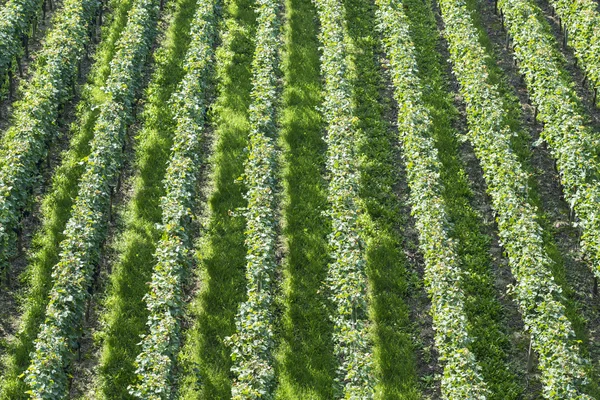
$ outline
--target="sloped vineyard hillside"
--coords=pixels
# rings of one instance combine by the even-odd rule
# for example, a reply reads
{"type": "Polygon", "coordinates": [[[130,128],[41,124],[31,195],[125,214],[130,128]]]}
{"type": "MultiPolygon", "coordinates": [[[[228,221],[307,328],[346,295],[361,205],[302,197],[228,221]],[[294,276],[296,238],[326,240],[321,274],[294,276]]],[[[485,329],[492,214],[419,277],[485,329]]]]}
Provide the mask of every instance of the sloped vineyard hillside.
{"type": "Polygon", "coordinates": [[[0,400],[134,400],[295,399],[600,400],[600,108],[600,5],[594,0],[0,0],[0,242],[0,400]]]}

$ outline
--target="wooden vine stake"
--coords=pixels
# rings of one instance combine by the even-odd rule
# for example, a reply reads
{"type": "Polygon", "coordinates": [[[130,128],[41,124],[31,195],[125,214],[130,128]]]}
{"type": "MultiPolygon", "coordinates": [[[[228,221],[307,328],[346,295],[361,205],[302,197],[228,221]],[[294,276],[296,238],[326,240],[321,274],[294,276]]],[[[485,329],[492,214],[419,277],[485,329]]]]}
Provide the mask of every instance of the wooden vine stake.
{"type": "Polygon", "coordinates": [[[29,50],[28,46],[29,40],[29,36],[26,34],[24,34],[22,38],[23,45],[25,53],[25,59],[29,59],[29,50]]]}
{"type": "Polygon", "coordinates": [[[22,65],[21,60],[18,56],[16,59],[16,61],[20,77],[23,78],[23,69],[22,65]]]}
{"type": "Polygon", "coordinates": [[[9,98],[11,102],[14,98],[14,91],[15,91],[13,79],[12,62],[11,64],[8,71],[9,89],[9,98]]]}
{"type": "MultiPolygon", "coordinates": [[[[86,303],[86,309],[84,319],[85,322],[89,321],[90,317],[91,306],[91,302],[89,299],[86,303]]],[[[91,297],[93,290],[91,289],[92,285],[90,285],[87,291],[88,293],[88,297],[91,297]]]]}
{"type": "Polygon", "coordinates": [[[531,373],[533,369],[533,365],[534,353],[532,347],[532,339],[530,338],[529,348],[528,351],[527,368],[527,372],[530,373],[531,373]]]}
{"type": "Polygon", "coordinates": [[[120,192],[121,188],[122,180],[122,174],[119,173],[118,175],[116,187],[116,193],[120,192]]]}
{"type": "MultiPolygon", "coordinates": [[[[10,261],[14,262],[22,256],[23,240],[23,228],[21,224],[19,224],[19,226],[13,230],[15,232],[16,236],[16,244],[15,242],[16,249],[16,253],[11,257],[10,261]]],[[[7,279],[7,284],[10,288],[11,282],[11,276],[10,272],[7,271],[6,277],[7,279]]]]}
{"type": "MultiPolygon", "coordinates": [[[[81,353],[82,353],[81,348],[81,344],[79,340],[77,343],[77,358],[78,362],[80,362],[82,358],[81,353]]],[[[91,303],[92,302],[88,302],[88,309],[86,312],[86,322],[89,318],[89,303],[91,303]]],[[[73,382],[72,378],[69,383],[70,386],[72,386],[72,380],[73,382]]]]}
{"type": "Polygon", "coordinates": [[[50,145],[46,154],[46,167],[48,171],[51,171],[51,149],[50,145]]]}
{"type": "Polygon", "coordinates": [[[112,223],[112,215],[113,201],[114,191],[114,187],[111,186],[109,198],[108,217],[108,222],[109,224],[112,223]]]}
{"type": "MultiPolygon", "coordinates": [[[[115,191],[117,193],[119,193],[121,189],[122,181],[122,173],[118,173],[117,177],[117,181],[115,191]]],[[[126,141],[124,140],[122,144],[121,154],[125,154],[126,148],[126,141]]]]}
{"type": "Polygon", "coordinates": [[[573,208],[570,208],[569,211],[569,220],[572,224],[575,220],[575,213],[573,208]]]}
{"type": "Polygon", "coordinates": [[[100,6],[97,13],[95,20],[96,20],[96,26],[93,27],[93,39],[94,43],[95,43],[99,42],[100,38],[99,30],[101,29],[103,16],[103,8],[104,7],[100,6]]]}
{"type": "Polygon", "coordinates": [[[562,21],[560,17],[559,18],[559,30],[562,31],[562,21]]]}

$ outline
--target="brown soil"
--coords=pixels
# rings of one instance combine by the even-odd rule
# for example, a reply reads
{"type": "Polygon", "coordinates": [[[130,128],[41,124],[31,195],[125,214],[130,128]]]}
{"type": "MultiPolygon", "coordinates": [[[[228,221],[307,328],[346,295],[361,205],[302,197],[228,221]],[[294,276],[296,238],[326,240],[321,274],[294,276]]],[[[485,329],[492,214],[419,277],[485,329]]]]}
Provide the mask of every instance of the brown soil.
{"type": "MultiPolygon", "coordinates": [[[[590,123],[595,131],[600,131],[600,108],[593,103],[593,91],[590,86],[583,83],[585,75],[585,71],[581,68],[581,64],[577,62],[572,49],[569,45],[569,41],[567,37],[567,47],[564,46],[564,33],[561,29],[558,16],[554,13],[552,8],[547,0],[537,1],[551,27],[556,40],[560,45],[561,52],[565,56],[566,62],[564,66],[573,79],[575,89],[584,106],[587,116],[591,118],[590,123]]],[[[600,104],[600,98],[598,98],[596,103],[600,104]]]]}
{"type": "MultiPolygon", "coordinates": [[[[539,146],[535,145],[543,126],[534,120],[534,108],[529,99],[527,89],[515,66],[512,51],[506,48],[506,33],[502,30],[499,17],[494,14],[492,2],[482,0],[480,3],[482,19],[486,27],[487,33],[493,44],[498,65],[503,71],[519,100],[522,112],[521,125],[528,134],[527,141],[532,153],[529,163],[534,174],[535,189],[539,196],[543,214],[543,227],[549,232],[558,251],[554,256],[555,262],[563,264],[562,269],[566,278],[566,294],[572,301],[573,311],[579,314],[577,318],[583,320],[583,326],[579,333],[587,343],[591,357],[597,369],[600,358],[600,315],[598,301],[592,297],[593,277],[591,271],[584,261],[579,248],[579,233],[569,219],[569,208],[563,197],[561,184],[551,155],[545,143],[539,146]]],[[[573,75],[577,82],[576,87],[579,95],[583,96],[585,110],[592,113],[592,126],[597,129],[600,114],[591,101],[591,93],[579,84],[583,80],[581,70],[575,68],[572,53],[565,51],[568,62],[567,68],[573,75]]],[[[556,24],[555,33],[559,32],[556,24]]]]}
{"type": "MultiPolygon", "coordinates": [[[[485,235],[490,238],[491,269],[497,294],[497,300],[501,305],[504,316],[503,320],[505,332],[511,340],[511,346],[507,356],[507,362],[526,391],[525,398],[536,398],[539,389],[537,379],[529,379],[525,371],[526,362],[526,352],[529,342],[529,337],[524,333],[524,325],[517,304],[507,294],[508,286],[515,281],[499,241],[494,213],[487,191],[487,187],[480,164],[470,143],[464,141],[459,148],[459,155],[465,168],[472,193],[471,205],[479,215],[485,235]]],[[[459,85],[452,72],[452,66],[448,64],[447,76],[453,93],[455,93],[455,105],[459,111],[460,117],[456,122],[455,130],[461,135],[465,133],[468,128],[465,104],[459,92],[459,85]]],[[[447,61],[450,57],[447,41],[443,37],[438,49],[447,61]]],[[[444,29],[440,11],[436,4],[435,10],[440,32],[444,29]]]]}

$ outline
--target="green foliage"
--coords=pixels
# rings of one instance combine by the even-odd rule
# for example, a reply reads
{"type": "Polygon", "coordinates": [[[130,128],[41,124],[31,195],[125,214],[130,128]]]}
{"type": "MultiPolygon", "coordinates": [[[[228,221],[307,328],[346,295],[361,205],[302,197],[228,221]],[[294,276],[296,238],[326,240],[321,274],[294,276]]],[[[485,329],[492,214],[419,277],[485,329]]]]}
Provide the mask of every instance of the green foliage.
{"type": "Polygon", "coordinates": [[[132,104],[145,59],[153,39],[158,12],[158,2],[139,0],[130,11],[128,23],[117,45],[118,50],[111,64],[111,71],[104,89],[108,97],[107,101],[101,105],[100,113],[95,126],[95,135],[91,145],[91,153],[85,162],[85,171],[80,182],[78,195],[65,230],[65,237],[61,243],[60,259],[53,271],[54,284],[50,292],[45,321],[36,340],[31,362],[25,379],[31,389],[31,398],[56,399],[64,398],[68,389],[68,371],[73,349],[78,340],[93,267],[98,258],[106,227],[106,214],[108,210],[110,197],[121,165],[122,149],[126,128],[131,119],[132,104]]]}
{"type": "Polygon", "coordinates": [[[26,386],[21,376],[29,364],[29,354],[34,349],[33,342],[43,321],[52,281],[51,275],[53,266],[58,262],[59,245],[64,237],[63,232],[71,213],[71,208],[78,189],[78,182],[83,172],[82,159],[90,154],[89,144],[93,136],[93,126],[98,113],[93,110],[101,101],[92,95],[93,89],[103,87],[108,73],[103,74],[99,71],[109,71],[107,67],[115,51],[115,43],[120,37],[131,1],[117,1],[113,5],[114,11],[107,15],[108,20],[103,29],[102,40],[95,54],[96,60],[89,75],[88,84],[82,89],[82,97],[78,109],[78,124],[72,128],[73,137],[68,151],[64,154],[62,163],[53,175],[51,191],[44,198],[41,210],[42,226],[33,239],[33,255],[25,275],[29,286],[22,306],[24,310],[16,340],[11,344],[6,362],[6,369],[0,385],[0,399],[25,399],[26,386]]]}
{"type": "Polygon", "coordinates": [[[508,364],[507,354],[511,349],[512,342],[504,308],[498,298],[491,254],[491,240],[484,227],[480,212],[474,209],[474,197],[461,155],[463,151],[459,143],[459,130],[456,123],[460,121],[459,110],[454,106],[455,95],[451,84],[447,60],[444,54],[440,52],[441,36],[431,1],[404,0],[403,7],[410,21],[410,32],[415,44],[417,62],[423,90],[423,99],[431,114],[433,134],[442,166],[440,172],[443,188],[443,195],[451,225],[450,235],[458,241],[457,249],[463,274],[461,283],[465,294],[465,310],[469,323],[469,335],[474,339],[470,346],[481,367],[481,372],[490,392],[488,398],[502,400],[522,398],[523,388],[516,376],[513,366],[508,364]]]}
{"type": "Polygon", "coordinates": [[[408,298],[410,289],[408,283],[410,277],[403,252],[406,243],[402,243],[403,234],[399,228],[405,224],[407,217],[403,212],[396,192],[399,187],[398,159],[394,147],[398,140],[397,133],[386,116],[391,115],[392,99],[386,94],[382,67],[377,55],[382,53],[381,43],[377,28],[376,4],[367,0],[344,0],[346,20],[350,42],[349,49],[351,64],[352,95],[357,118],[358,140],[357,154],[360,158],[360,195],[368,215],[364,229],[366,270],[369,283],[370,317],[374,328],[372,333],[374,342],[373,358],[377,381],[374,397],[382,399],[417,399],[422,397],[418,387],[413,324],[409,317],[409,309],[404,300],[408,298]]]}
{"type": "Polygon", "coordinates": [[[316,0],[316,5],[321,26],[319,38],[322,44],[321,74],[325,83],[322,110],[326,122],[327,168],[329,175],[328,198],[330,206],[328,213],[332,226],[329,242],[331,260],[326,281],[330,299],[335,309],[331,317],[334,324],[333,342],[335,355],[339,361],[336,382],[342,397],[367,399],[372,398],[375,385],[375,372],[373,366],[371,326],[368,316],[368,301],[365,250],[365,243],[360,220],[365,218],[359,194],[360,176],[356,145],[358,137],[349,68],[350,62],[346,43],[348,39],[343,4],[338,0],[316,0]]]}
{"type": "Polygon", "coordinates": [[[469,346],[481,367],[482,376],[489,390],[488,399],[521,399],[523,389],[507,356],[513,344],[504,307],[500,302],[495,284],[494,263],[492,257],[492,243],[480,209],[476,209],[477,200],[466,172],[465,151],[460,144],[460,112],[455,105],[455,93],[452,86],[446,57],[440,49],[443,44],[431,1],[405,0],[403,7],[410,21],[411,36],[414,42],[423,92],[423,100],[431,115],[433,134],[441,164],[440,175],[443,187],[442,195],[445,201],[447,213],[451,224],[449,233],[457,242],[457,252],[462,272],[461,283],[465,296],[465,311],[468,321],[468,331],[473,340],[469,346]]]}
{"type": "Polygon", "coordinates": [[[333,379],[335,375],[335,363],[331,335],[333,330],[325,304],[327,296],[320,290],[322,281],[326,278],[328,258],[327,249],[327,235],[330,231],[330,223],[321,216],[327,205],[326,183],[323,177],[326,147],[322,136],[323,120],[318,108],[322,101],[317,30],[317,15],[311,0],[286,0],[285,48],[282,65],[284,76],[281,127],[281,142],[283,149],[283,234],[286,250],[283,262],[284,277],[283,286],[283,310],[277,368],[278,382],[276,398],[287,399],[320,399],[327,400],[333,398],[333,379]]]}
{"type": "Polygon", "coordinates": [[[178,90],[172,97],[171,104],[175,111],[176,126],[171,153],[164,179],[165,194],[161,201],[162,218],[161,235],[155,255],[157,262],[153,273],[149,292],[144,298],[149,312],[148,321],[149,333],[142,337],[142,350],[136,359],[136,371],[139,381],[129,392],[140,399],[172,399],[172,371],[175,357],[179,348],[179,321],[183,305],[182,293],[183,278],[192,263],[190,226],[196,196],[195,189],[201,163],[202,137],[204,130],[206,107],[206,89],[213,58],[213,44],[215,37],[215,14],[217,1],[199,0],[190,35],[192,39],[184,64],[185,75],[178,90]]]}
{"type": "Polygon", "coordinates": [[[17,232],[22,210],[27,206],[31,191],[38,182],[39,164],[47,154],[48,143],[52,142],[56,129],[56,122],[60,108],[73,96],[72,83],[76,77],[78,63],[84,55],[86,46],[89,42],[89,24],[99,5],[97,0],[67,1],[60,12],[55,16],[53,28],[49,31],[43,46],[37,57],[32,78],[24,87],[22,100],[15,104],[10,127],[2,139],[2,162],[0,168],[0,271],[5,273],[9,265],[9,261],[15,254],[17,232]]]}
{"type": "Polygon", "coordinates": [[[459,111],[454,104],[455,93],[452,89],[446,56],[440,52],[441,36],[431,1],[404,0],[403,7],[410,21],[410,32],[416,48],[416,55],[423,92],[423,100],[430,112],[433,126],[433,134],[442,166],[440,172],[443,188],[442,192],[451,224],[450,235],[458,241],[457,249],[463,274],[461,283],[466,296],[465,309],[469,323],[469,333],[473,340],[470,347],[481,366],[483,378],[489,389],[489,399],[517,399],[522,397],[523,388],[516,379],[513,366],[508,364],[507,355],[513,343],[509,335],[505,311],[498,298],[491,254],[491,241],[484,227],[481,215],[474,207],[474,197],[461,155],[457,125],[460,118],[459,111]]]}
{"type": "Polygon", "coordinates": [[[560,300],[560,287],[554,283],[551,271],[551,260],[545,250],[541,227],[537,220],[536,211],[528,201],[528,178],[511,148],[510,138],[514,133],[503,123],[505,110],[497,87],[490,84],[485,59],[484,49],[479,43],[477,31],[471,21],[464,1],[441,1],[441,6],[455,74],[461,86],[461,92],[466,102],[469,127],[468,136],[481,163],[493,206],[496,211],[500,239],[507,253],[510,266],[518,284],[513,289],[523,315],[526,327],[530,331],[533,349],[538,352],[545,396],[553,398],[588,398],[577,391],[578,386],[584,377],[583,362],[579,356],[573,328],[565,313],[565,309],[560,300]]]}
{"type": "Polygon", "coordinates": [[[582,251],[589,259],[594,276],[600,277],[600,214],[597,206],[600,201],[600,191],[599,180],[600,174],[597,150],[600,146],[600,141],[595,133],[589,128],[581,106],[581,102],[574,89],[572,80],[564,70],[564,59],[558,50],[558,46],[550,30],[548,23],[544,21],[539,8],[527,0],[500,0],[498,4],[503,11],[508,31],[514,41],[514,52],[529,90],[531,100],[538,110],[538,119],[545,124],[541,136],[548,144],[559,172],[565,198],[580,221],[576,222],[582,231],[581,242],[582,251]]]}
{"type": "Polygon", "coordinates": [[[148,291],[147,283],[151,278],[152,270],[156,260],[154,256],[160,237],[159,225],[162,215],[160,200],[165,193],[163,183],[176,124],[174,117],[174,108],[170,106],[169,101],[185,73],[182,63],[190,43],[191,23],[195,14],[196,0],[180,0],[168,6],[173,15],[161,47],[154,54],[156,71],[148,88],[143,117],[143,129],[137,134],[136,158],[137,174],[133,183],[133,195],[127,207],[124,230],[117,241],[119,257],[112,269],[108,295],[104,303],[106,310],[103,315],[102,344],[99,371],[98,397],[105,399],[121,399],[132,398],[127,387],[136,380],[135,368],[135,357],[140,353],[139,338],[145,331],[148,315],[143,298],[148,291]]]}
{"type": "Polygon", "coordinates": [[[464,308],[465,296],[461,288],[461,274],[455,242],[449,237],[449,225],[440,179],[440,162],[432,139],[429,134],[431,127],[430,117],[423,103],[420,80],[417,75],[417,65],[408,29],[409,23],[403,11],[389,0],[379,0],[377,4],[384,46],[390,61],[390,71],[394,88],[394,96],[399,106],[398,125],[408,176],[412,209],[420,239],[420,247],[425,259],[426,268],[425,279],[432,302],[433,323],[436,330],[435,340],[444,368],[444,375],[442,379],[442,396],[449,399],[486,398],[488,390],[481,375],[480,367],[468,348],[472,339],[468,337],[467,322],[464,308]]]}
{"type": "Polygon", "coordinates": [[[598,11],[598,4],[592,0],[549,0],[549,2],[556,11],[557,15],[561,18],[567,31],[567,42],[573,47],[575,55],[580,62],[585,73],[592,83],[593,88],[600,88],[600,14],[598,11]]]}
{"type": "Polygon", "coordinates": [[[23,46],[23,38],[30,35],[31,26],[37,18],[43,4],[45,0],[10,0],[3,4],[0,10],[0,81],[4,82],[14,60],[22,56],[23,46]]]}
{"type": "Polygon", "coordinates": [[[248,115],[251,87],[251,66],[254,53],[254,27],[255,17],[252,0],[226,0],[224,10],[225,14],[220,28],[222,45],[216,51],[217,91],[219,95],[209,116],[215,128],[214,135],[216,139],[213,155],[209,161],[214,169],[210,185],[212,189],[209,195],[209,214],[198,253],[202,287],[190,305],[189,311],[192,324],[188,331],[186,345],[180,354],[179,360],[183,371],[180,375],[180,399],[230,399],[232,394],[231,353],[223,339],[235,333],[235,317],[240,303],[244,301],[246,284],[244,273],[246,250],[244,243],[245,220],[239,210],[245,208],[243,180],[237,179],[243,174],[249,130],[248,115]]]}
{"type": "Polygon", "coordinates": [[[278,235],[277,225],[276,166],[277,151],[275,145],[277,138],[277,128],[276,111],[278,107],[278,92],[280,29],[278,11],[280,4],[275,0],[256,0],[257,21],[256,46],[252,69],[252,100],[249,111],[250,132],[248,153],[243,178],[248,189],[246,194],[247,206],[244,214],[246,218],[245,243],[247,250],[246,260],[247,300],[241,304],[236,319],[236,334],[226,339],[231,348],[232,365],[231,370],[234,375],[232,398],[236,400],[247,399],[273,399],[275,376],[273,354],[276,345],[273,330],[274,316],[273,285],[277,263],[276,254],[278,235]]]}

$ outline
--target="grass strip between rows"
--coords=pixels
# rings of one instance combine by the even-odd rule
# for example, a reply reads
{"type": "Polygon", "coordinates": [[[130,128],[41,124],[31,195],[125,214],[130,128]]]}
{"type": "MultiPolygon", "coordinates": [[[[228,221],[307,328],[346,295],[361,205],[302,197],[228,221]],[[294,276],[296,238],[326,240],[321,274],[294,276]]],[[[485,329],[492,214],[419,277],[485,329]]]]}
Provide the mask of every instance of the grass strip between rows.
{"type": "Polygon", "coordinates": [[[442,195],[445,201],[450,222],[450,236],[457,241],[457,249],[463,273],[462,285],[466,298],[465,309],[469,323],[469,333],[473,340],[469,346],[482,368],[483,377],[490,391],[489,398],[520,398],[524,388],[519,383],[513,367],[507,357],[509,352],[514,352],[506,310],[499,299],[502,295],[496,291],[493,254],[494,246],[486,219],[484,203],[478,204],[482,196],[474,193],[469,178],[470,173],[478,173],[478,166],[468,165],[469,150],[460,145],[461,121],[460,111],[456,106],[456,94],[452,85],[450,65],[445,54],[445,47],[438,24],[438,12],[433,1],[403,0],[404,10],[410,22],[410,33],[415,46],[418,74],[422,82],[423,100],[432,117],[433,135],[441,164],[440,175],[443,187],[442,195]]]}
{"type": "Polygon", "coordinates": [[[398,140],[396,131],[386,117],[391,115],[392,99],[385,93],[382,69],[376,55],[383,53],[377,28],[376,5],[369,0],[344,0],[350,44],[351,74],[355,111],[358,118],[358,152],[360,159],[360,194],[368,215],[365,245],[366,269],[370,287],[370,317],[373,322],[374,351],[373,358],[377,382],[375,389],[376,398],[416,399],[421,397],[417,379],[414,334],[405,300],[410,296],[409,280],[411,276],[407,268],[407,261],[403,253],[402,233],[400,229],[407,222],[397,195],[399,175],[397,168],[398,161],[395,146],[398,140]]]}
{"type": "Polygon", "coordinates": [[[522,395],[523,387],[518,383],[507,358],[512,344],[507,327],[506,311],[498,299],[499,294],[495,286],[492,255],[493,245],[488,229],[485,225],[480,209],[476,209],[476,197],[471,188],[464,158],[465,152],[458,140],[460,113],[454,103],[455,95],[451,85],[450,69],[443,53],[444,48],[432,1],[404,0],[403,7],[410,22],[410,33],[415,45],[418,74],[422,82],[423,100],[432,118],[432,133],[441,163],[440,176],[443,188],[442,193],[450,223],[450,236],[457,241],[457,252],[463,273],[461,282],[465,295],[465,310],[469,323],[469,333],[473,340],[469,347],[481,366],[483,378],[490,391],[490,398],[515,399],[522,395]]]}
{"type": "Polygon", "coordinates": [[[189,306],[188,315],[193,322],[186,335],[186,343],[179,356],[182,373],[180,377],[180,399],[230,399],[232,394],[231,353],[223,339],[235,333],[235,316],[240,303],[245,300],[246,281],[244,275],[246,248],[244,244],[245,219],[240,211],[246,207],[244,196],[246,189],[242,177],[249,132],[248,114],[251,88],[251,64],[254,53],[255,17],[252,0],[225,0],[223,23],[220,28],[222,45],[216,51],[217,91],[219,95],[208,117],[215,129],[215,142],[212,156],[208,163],[213,166],[208,204],[208,218],[198,248],[200,289],[189,306]]]}
{"type": "Polygon", "coordinates": [[[286,250],[283,266],[283,306],[281,341],[278,356],[278,380],[277,399],[315,399],[328,400],[333,398],[335,367],[331,337],[333,328],[327,312],[325,294],[320,290],[327,273],[327,236],[331,229],[329,221],[321,216],[327,205],[326,182],[324,178],[326,146],[322,136],[324,121],[318,108],[322,101],[322,91],[319,66],[319,48],[316,10],[311,0],[286,0],[286,11],[285,49],[282,67],[284,74],[283,103],[281,137],[283,152],[283,174],[284,188],[283,213],[284,223],[283,232],[286,250]]]}

